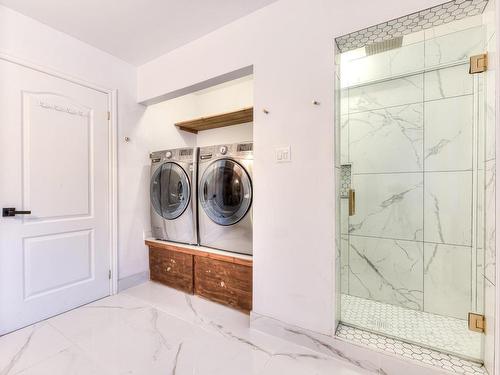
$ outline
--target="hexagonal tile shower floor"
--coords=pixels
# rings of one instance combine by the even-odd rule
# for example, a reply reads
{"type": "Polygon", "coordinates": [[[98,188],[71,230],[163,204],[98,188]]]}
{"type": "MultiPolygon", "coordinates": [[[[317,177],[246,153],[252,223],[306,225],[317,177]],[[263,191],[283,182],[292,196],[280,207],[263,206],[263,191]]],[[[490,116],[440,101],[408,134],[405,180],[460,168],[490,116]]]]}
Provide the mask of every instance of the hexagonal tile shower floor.
{"type": "Polygon", "coordinates": [[[352,327],[340,324],[336,333],[337,337],[375,349],[383,351],[403,357],[422,362],[428,365],[440,368],[446,371],[468,375],[488,375],[484,367],[480,364],[460,358],[456,356],[429,349],[413,344],[408,343],[352,327]]]}
{"type": "Polygon", "coordinates": [[[443,368],[450,371],[467,374],[486,374],[482,366],[478,363],[457,357],[456,354],[471,359],[481,358],[481,334],[476,333],[468,330],[466,321],[407,309],[392,305],[343,294],[341,298],[342,308],[342,323],[337,330],[337,336],[352,341],[381,350],[443,368]],[[438,350],[427,349],[424,347],[432,347],[438,350]]]}

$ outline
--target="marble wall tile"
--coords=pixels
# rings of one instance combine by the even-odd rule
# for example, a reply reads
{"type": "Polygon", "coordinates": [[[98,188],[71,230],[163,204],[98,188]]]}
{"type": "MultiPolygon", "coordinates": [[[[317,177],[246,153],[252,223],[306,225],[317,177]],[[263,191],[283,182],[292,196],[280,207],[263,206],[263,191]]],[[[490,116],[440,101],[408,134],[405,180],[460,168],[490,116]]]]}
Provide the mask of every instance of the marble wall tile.
{"type": "Polygon", "coordinates": [[[495,300],[496,294],[495,285],[486,279],[485,280],[485,312],[484,312],[487,323],[486,326],[484,348],[484,364],[489,374],[495,374],[494,370],[495,352],[495,321],[496,307],[495,300]]]}
{"type": "Polygon", "coordinates": [[[433,38],[425,41],[425,67],[430,67],[442,64],[450,63],[462,60],[466,60],[471,56],[482,52],[484,48],[484,26],[479,26],[433,38]]]}
{"type": "Polygon", "coordinates": [[[485,33],[486,37],[486,40],[489,40],[491,37],[496,31],[496,7],[495,0],[489,0],[488,3],[485,8],[482,15],[482,23],[485,25],[486,29],[485,33]]]}
{"type": "Polygon", "coordinates": [[[423,242],[394,240],[366,237],[350,236],[349,249],[349,266],[350,270],[349,279],[349,291],[352,295],[421,311],[423,307],[423,242]]]}
{"type": "Polygon", "coordinates": [[[348,199],[344,198],[340,198],[340,219],[341,223],[340,224],[340,228],[341,234],[348,234],[349,232],[349,219],[348,212],[349,214],[348,207],[348,203],[349,205],[348,199]]]}
{"type": "Polygon", "coordinates": [[[496,284],[495,276],[496,258],[496,229],[495,196],[495,187],[496,175],[495,171],[496,165],[495,160],[486,162],[485,177],[485,221],[484,234],[485,238],[484,271],[484,275],[491,283],[496,284]]]}
{"type": "Polygon", "coordinates": [[[425,92],[424,97],[426,101],[440,99],[469,94],[473,94],[473,76],[469,74],[469,64],[463,64],[457,66],[429,71],[424,74],[425,92]]]}
{"type": "Polygon", "coordinates": [[[340,110],[341,115],[345,115],[348,114],[349,110],[349,90],[346,88],[339,88],[340,96],[340,104],[341,112],[340,110]]]}
{"type": "MultiPolygon", "coordinates": [[[[342,111],[343,97],[343,91],[340,87],[340,78],[337,73],[334,80],[335,88],[335,97],[334,95],[335,103],[334,112],[335,118],[334,125],[334,142],[335,140],[334,149],[334,161],[335,167],[339,167],[342,162],[341,161],[341,118],[344,112],[342,111]]],[[[340,65],[335,65],[336,71],[340,71],[340,65]]]]}
{"type": "Polygon", "coordinates": [[[482,25],[483,21],[481,15],[478,15],[467,17],[430,28],[424,31],[425,35],[425,39],[428,40],[438,37],[465,30],[474,27],[478,27],[482,25]]]}
{"type": "Polygon", "coordinates": [[[473,246],[472,251],[472,257],[476,256],[476,269],[473,275],[472,283],[472,287],[473,297],[475,291],[475,298],[472,302],[472,310],[477,313],[484,314],[484,297],[485,279],[483,274],[484,266],[484,249],[476,249],[475,251],[473,246]]]}
{"type": "Polygon", "coordinates": [[[356,213],[349,218],[349,234],[408,240],[421,240],[423,227],[423,173],[396,173],[394,174],[377,174],[353,175],[353,187],[356,192],[356,213]]]}
{"type": "Polygon", "coordinates": [[[349,115],[349,152],[353,173],[417,172],[423,170],[423,105],[420,103],[356,113],[349,115]]]}
{"type": "Polygon", "coordinates": [[[349,164],[349,115],[342,115],[340,121],[340,164],[349,164]]]}
{"type": "Polygon", "coordinates": [[[421,37],[422,41],[391,50],[351,60],[349,63],[343,65],[342,76],[342,87],[346,87],[406,73],[410,73],[424,68],[424,44],[422,35],[421,37]]]}
{"type": "MultiPolygon", "coordinates": [[[[486,85],[485,94],[486,109],[485,124],[485,160],[491,160],[495,158],[496,146],[495,138],[496,116],[496,90],[495,86],[496,82],[496,69],[490,69],[486,72],[485,79],[486,77],[485,87],[486,85]]],[[[490,60],[494,62],[498,58],[496,48],[496,34],[493,34],[489,42],[487,48],[490,60]]]]}
{"type": "Polygon", "coordinates": [[[472,166],[473,105],[473,98],[471,94],[465,96],[457,97],[427,102],[425,104],[424,130],[425,160],[425,171],[471,170],[472,166]]]}
{"type": "Polygon", "coordinates": [[[342,235],[340,245],[341,243],[341,257],[340,261],[341,273],[341,277],[340,281],[341,285],[341,293],[345,294],[349,294],[349,235],[342,235]]]}
{"type": "MultiPolygon", "coordinates": [[[[484,187],[485,179],[485,169],[477,169],[476,173],[478,184],[478,188],[476,192],[477,201],[476,208],[476,218],[475,222],[477,235],[476,233],[475,243],[471,244],[478,249],[485,249],[485,209],[485,191],[484,187]]],[[[480,263],[483,264],[484,261],[484,257],[480,263]]],[[[479,273],[483,273],[482,269],[479,273]]]]}
{"type": "Polygon", "coordinates": [[[349,88],[349,113],[364,111],[369,110],[374,110],[388,107],[421,102],[423,93],[423,74],[417,74],[411,76],[353,88],[349,88]]]}
{"type": "Polygon", "coordinates": [[[425,188],[424,205],[424,241],[429,242],[471,246],[471,236],[472,214],[471,208],[472,196],[472,172],[426,172],[424,183],[425,188]]]}
{"type": "Polygon", "coordinates": [[[471,308],[471,248],[464,246],[453,246],[449,245],[424,243],[424,311],[441,315],[450,316],[460,319],[467,319],[467,315],[471,308]]]}
{"type": "MultiPolygon", "coordinates": [[[[484,230],[485,241],[484,258],[484,313],[487,320],[484,347],[484,361],[486,369],[490,374],[494,373],[495,361],[500,360],[495,358],[495,323],[495,316],[498,305],[496,298],[496,240],[496,214],[495,210],[496,180],[496,145],[495,141],[496,135],[496,69],[489,69],[485,75],[485,104],[486,108],[485,125],[485,182],[484,201],[485,207],[484,230]]],[[[497,54],[496,9],[495,0],[490,0],[483,15],[486,26],[487,49],[490,61],[495,61],[499,58],[497,54]]]]}

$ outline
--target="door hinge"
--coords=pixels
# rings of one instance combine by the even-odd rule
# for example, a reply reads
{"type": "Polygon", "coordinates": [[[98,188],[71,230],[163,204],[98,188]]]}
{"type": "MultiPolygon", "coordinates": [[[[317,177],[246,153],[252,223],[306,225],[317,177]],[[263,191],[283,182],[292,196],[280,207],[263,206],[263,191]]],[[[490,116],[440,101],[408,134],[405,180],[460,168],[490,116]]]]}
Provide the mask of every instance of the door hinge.
{"type": "Polygon", "coordinates": [[[488,66],[488,56],[487,52],[482,54],[476,55],[470,57],[470,62],[469,73],[472,74],[481,73],[487,70],[488,66]]]}
{"type": "Polygon", "coordinates": [[[111,279],[112,273],[110,269],[108,273],[108,278],[111,279]]]}
{"type": "Polygon", "coordinates": [[[107,113],[107,116],[108,122],[111,118],[111,114],[109,110],[107,113]]]}
{"type": "Polygon", "coordinates": [[[484,332],[485,330],[485,324],[486,324],[484,315],[469,312],[468,317],[468,326],[469,330],[476,332],[484,332]]]}

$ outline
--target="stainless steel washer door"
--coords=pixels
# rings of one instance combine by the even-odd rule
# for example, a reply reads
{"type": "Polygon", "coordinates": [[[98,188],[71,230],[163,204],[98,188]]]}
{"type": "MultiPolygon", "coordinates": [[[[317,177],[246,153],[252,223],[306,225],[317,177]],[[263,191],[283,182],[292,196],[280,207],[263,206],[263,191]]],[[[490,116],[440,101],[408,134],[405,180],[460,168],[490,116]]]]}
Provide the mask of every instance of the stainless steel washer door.
{"type": "Polygon", "coordinates": [[[223,226],[227,226],[235,224],[241,220],[246,214],[250,208],[252,201],[252,189],[251,180],[248,174],[242,166],[233,160],[229,159],[219,159],[208,166],[203,175],[200,182],[200,203],[208,217],[216,223],[223,226]]]}
{"type": "Polygon", "coordinates": [[[191,191],[188,177],[185,171],[178,164],[171,162],[167,162],[156,170],[151,179],[151,183],[150,192],[152,205],[154,209],[159,215],[168,220],[173,220],[179,217],[185,211],[189,204],[191,191]]]}

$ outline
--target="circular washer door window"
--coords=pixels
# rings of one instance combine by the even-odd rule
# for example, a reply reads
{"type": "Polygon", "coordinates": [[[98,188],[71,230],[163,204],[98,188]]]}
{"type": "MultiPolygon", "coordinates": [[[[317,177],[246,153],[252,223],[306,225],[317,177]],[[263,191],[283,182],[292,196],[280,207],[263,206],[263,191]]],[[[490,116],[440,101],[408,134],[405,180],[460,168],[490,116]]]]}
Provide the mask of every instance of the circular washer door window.
{"type": "Polygon", "coordinates": [[[247,172],[241,165],[234,161],[229,159],[221,159],[214,162],[208,166],[201,179],[200,186],[200,202],[205,212],[211,220],[220,225],[227,226],[235,224],[241,220],[246,214],[251,206],[252,198],[252,189],[251,180],[247,172]]]}
{"type": "Polygon", "coordinates": [[[172,220],[177,218],[182,215],[189,203],[190,199],[190,189],[189,180],[187,174],[178,164],[171,162],[167,162],[157,169],[152,176],[150,192],[151,196],[151,201],[154,209],[159,215],[168,220],[172,220]]]}

